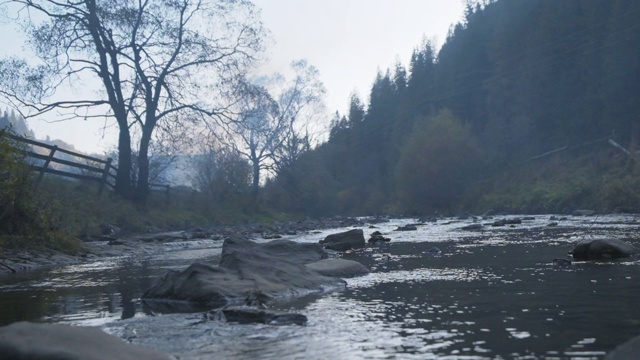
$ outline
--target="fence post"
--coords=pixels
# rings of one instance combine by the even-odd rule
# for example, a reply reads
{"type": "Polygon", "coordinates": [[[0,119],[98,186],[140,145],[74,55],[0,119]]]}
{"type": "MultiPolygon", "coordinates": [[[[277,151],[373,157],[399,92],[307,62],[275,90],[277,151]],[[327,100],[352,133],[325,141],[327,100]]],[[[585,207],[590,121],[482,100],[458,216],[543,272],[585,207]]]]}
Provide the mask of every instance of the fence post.
{"type": "Polygon", "coordinates": [[[108,176],[112,161],[112,158],[108,158],[103,171],[100,184],[99,183],[98,195],[101,195],[106,184],[108,176]]]}
{"type": "Polygon", "coordinates": [[[166,185],[166,203],[169,204],[170,202],[170,187],[171,187],[170,185],[166,185]]]}
{"type": "Polygon", "coordinates": [[[40,173],[35,183],[36,188],[40,183],[43,177],[45,172],[54,156],[54,155],[58,148],[57,146],[53,146],[48,157],[40,170],[40,173]]]}

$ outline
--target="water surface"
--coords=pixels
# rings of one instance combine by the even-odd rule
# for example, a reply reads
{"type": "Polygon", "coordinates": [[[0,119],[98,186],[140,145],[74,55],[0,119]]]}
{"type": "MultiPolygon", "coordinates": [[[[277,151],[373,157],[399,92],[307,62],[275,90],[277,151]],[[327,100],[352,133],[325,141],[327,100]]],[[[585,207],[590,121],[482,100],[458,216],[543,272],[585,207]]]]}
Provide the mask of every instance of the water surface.
{"type": "MultiPolygon", "coordinates": [[[[395,227],[416,221],[410,219],[396,220],[364,229],[366,236],[377,229],[393,239],[390,243],[347,253],[344,257],[362,262],[373,271],[369,275],[349,280],[345,291],[274,305],[277,309],[301,312],[309,318],[308,326],[237,325],[203,320],[202,314],[180,314],[154,315],[144,309],[139,298],[155,278],[169,269],[182,269],[196,260],[217,263],[222,246],[218,240],[168,244],[163,254],[117,258],[0,278],[0,324],[23,320],[101,326],[108,332],[132,342],[177,355],[182,359],[293,359],[298,358],[321,359],[331,358],[404,359],[447,358],[458,359],[507,358],[601,358],[616,346],[640,333],[640,310],[636,304],[640,294],[640,263],[636,261],[609,263],[577,263],[564,267],[554,266],[552,259],[565,257],[572,244],[585,237],[620,237],[638,245],[638,225],[634,216],[569,217],[557,227],[547,227],[549,216],[538,216],[515,227],[486,227],[485,231],[460,231],[472,221],[453,219],[419,226],[418,231],[394,232],[395,227]]],[[[327,234],[346,229],[334,229],[289,238],[303,242],[317,242],[327,234]]]]}

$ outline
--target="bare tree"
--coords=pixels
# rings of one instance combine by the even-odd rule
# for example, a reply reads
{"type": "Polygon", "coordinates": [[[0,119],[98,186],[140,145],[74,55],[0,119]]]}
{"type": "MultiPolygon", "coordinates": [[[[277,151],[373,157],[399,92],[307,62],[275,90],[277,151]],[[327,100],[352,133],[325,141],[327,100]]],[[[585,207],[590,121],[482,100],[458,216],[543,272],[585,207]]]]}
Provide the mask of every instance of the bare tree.
{"type": "Polygon", "coordinates": [[[317,109],[322,106],[322,100],[325,90],[318,78],[318,71],[304,60],[292,62],[292,69],[295,75],[291,81],[287,82],[282,75],[277,75],[259,84],[246,82],[240,87],[239,118],[230,125],[227,141],[236,151],[244,156],[252,164],[252,191],[254,198],[257,197],[261,179],[261,173],[268,171],[275,172],[293,161],[312,146],[309,125],[317,109]]]}
{"type": "Polygon", "coordinates": [[[206,148],[201,149],[200,154],[192,156],[192,185],[201,192],[205,194],[212,200],[222,202],[233,202],[249,194],[251,177],[251,169],[245,158],[238,153],[227,147],[216,146],[214,142],[202,143],[206,148]]]}
{"type": "Polygon", "coordinates": [[[30,44],[43,64],[36,69],[27,70],[22,63],[13,59],[4,60],[4,68],[16,67],[29,76],[10,81],[2,81],[2,93],[30,109],[30,116],[41,115],[55,109],[64,112],[70,117],[105,117],[115,119],[119,129],[117,192],[144,203],[148,192],[149,172],[149,148],[159,124],[172,121],[200,121],[213,118],[222,121],[232,119],[229,104],[222,100],[223,84],[230,84],[244,73],[262,49],[263,28],[251,3],[246,0],[24,0],[8,0],[3,3],[19,6],[18,17],[24,21],[30,44]],[[56,90],[66,84],[74,85],[97,80],[101,84],[99,94],[85,93],[81,96],[60,100],[49,100],[56,90]],[[135,193],[130,181],[132,133],[140,134],[137,149],[139,174],[135,193]]]}

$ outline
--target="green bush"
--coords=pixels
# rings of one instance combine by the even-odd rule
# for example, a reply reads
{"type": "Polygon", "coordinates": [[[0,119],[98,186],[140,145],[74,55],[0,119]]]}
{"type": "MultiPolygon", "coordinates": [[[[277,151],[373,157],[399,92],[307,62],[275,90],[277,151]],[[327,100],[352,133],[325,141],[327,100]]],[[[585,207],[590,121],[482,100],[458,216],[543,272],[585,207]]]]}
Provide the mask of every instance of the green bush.
{"type": "Polygon", "coordinates": [[[6,130],[0,130],[0,235],[28,235],[34,230],[39,230],[39,223],[42,219],[34,201],[31,189],[31,180],[27,163],[25,161],[24,151],[14,139],[10,137],[6,130]]]}

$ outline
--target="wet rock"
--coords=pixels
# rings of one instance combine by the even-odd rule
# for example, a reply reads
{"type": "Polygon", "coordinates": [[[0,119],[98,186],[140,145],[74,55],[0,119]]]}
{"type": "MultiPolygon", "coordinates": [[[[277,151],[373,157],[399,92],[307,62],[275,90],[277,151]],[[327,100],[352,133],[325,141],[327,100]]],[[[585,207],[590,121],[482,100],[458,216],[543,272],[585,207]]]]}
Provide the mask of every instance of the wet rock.
{"type": "Polygon", "coordinates": [[[606,239],[586,239],[579,242],[571,252],[570,252],[575,260],[612,260],[631,257],[640,253],[640,249],[621,240],[612,238],[606,239]]]}
{"type": "Polygon", "coordinates": [[[591,216],[595,214],[595,211],[593,210],[576,210],[571,213],[575,216],[591,216]]]}
{"type": "Polygon", "coordinates": [[[227,307],[214,311],[210,312],[206,315],[208,319],[213,319],[242,324],[257,324],[282,325],[306,325],[307,321],[307,317],[303,314],[272,311],[247,307],[236,306],[238,307],[227,307]]]}
{"type": "Polygon", "coordinates": [[[362,229],[354,229],[348,231],[329,235],[323,240],[319,242],[327,249],[339,251],[343,251],[365,247],[365,241],[363,231],[362,229]]]}
{"type": "Polygon", "coordinates": [[[394,231],[415,231],[417,230],[417,226],[413,224],[407,224],[407,225],[396,228],[394,231]]]}
{"type": "Polygon", "coordinates": [[[559,267],[566,267],[571,265],[572,264],[571,260],[568,259],[556,258],[552,260],[554,266],[559,267]]]}
{"type": "Polygon", "coordinates": [[[442,252],[439,248],[434,246],[426,251],[426,254],[433,256],[439,256],[443,253],[442,252]]]}
{"type": "Polygon", "coordinates": [[[366,222],[370,224],[375,224],[386,223],[390,221],[388,217],[377,216],[375,217],[371,217],[366,219],[366,222]]]}
{"type": "Polygon", "coordinates": [[[116,237],[120,235],[122,231],[122,229],[114,225],[110,224],[101,224],[100,227],[101,235],[106,236],[111,236],[116,237]]]}
{"type": "Polygon", "coordinates": [[[306,267],[322,275],[334,277],[353,277],[365,275],[370,272],[368,268],[356,261],[344,259],[324,259],[316,262],[307,264],[306,267]]]}
{"type": "Polygon", "coordinates": [[[355,218],[347,217],[349,218],[338,218],[340,227],[362,226],[364,225],[363,221],[359,220],[355,218]]]}
{"type": "Polygon", "coordinates": [[[151,308],[161,308],[155,304],[159,301],[163,304],[161,311],[168,311],[164,306],[177,300],[194,305],[194,311],[203,307],[216,308],[235,303],[240,303],[256,290],[270,298],[290,296],[298,296],[344,286],[344,280],[323,275],[304,266],[308,263],[317,261],[327,256],[318,244],[302,244],[287,240],[276,240],[263,244],[258,244],[240,237],[230,237],[224,241],[219,267],[197,262],[181,272],[169,271],[153,286],[143,294],[143,298],[151,308]]]}
{"type": "Polygon", "coordinates": [[[390,242],[391,240],[390,238],[384,237],[384,236],[380,231],[376,231],[371,234],[369,239],[367,241],[368,243],[385,242],[390,242]]]}
{"type": "Polygon", "coordinates": [[[98,328],[88,327],[78,327],[61,324],[39,324],[24,322],[19,322],[0,328],[0,352],[2,359],[42,359],[71,360],[81,359],[86,360],[96,360],[119,359],[123,360],[170,359],[167,355],[139,346],[130,344],[116,337],[107,334],[98,328]]]}
{"type": "Polygon", "coordinates": [[[175,231],[171,232],[165,232],[155,233],[140,235],[129,238],[123,240],[134,241],[149,243],[154,242],[171,242],[189,240],[189,233],[182,231],[175,231]]]}
{"type": "Polygon", "coordinates": [[[546,225],[548,227],[553,227],[558,226],[558,222],[552,222],[546,225]]]}
{"type": "Polygon", "coordinates": [[[282,237],[282,236],[276,233],[264,232],[262,234],[262,238],[268,240],[277,239],[281,239],[282,237]]]}
{"type": "Polygon", "coordinates": [[[494,221],[490,226],[499,227],[507,225],[512,225],[521,224],[522,222],[523,221],[519,218],[513,218],[511,219],[502,219],[494,221]]]}
{"type": "Polygon", "coordinates": [[[466,226],[461,227],[460,230],[470,231],[477,230],[481,230],[485,227],[482,224],[478,223],[474,223],[466,226]]]}
{"type": "Polygon", "coordinates": [[[109,240],[108,243],[109,246],[122,245],[127,245],[127,243],[125,241],[117,239],[112,239],[114,240],[109,240]]]}

